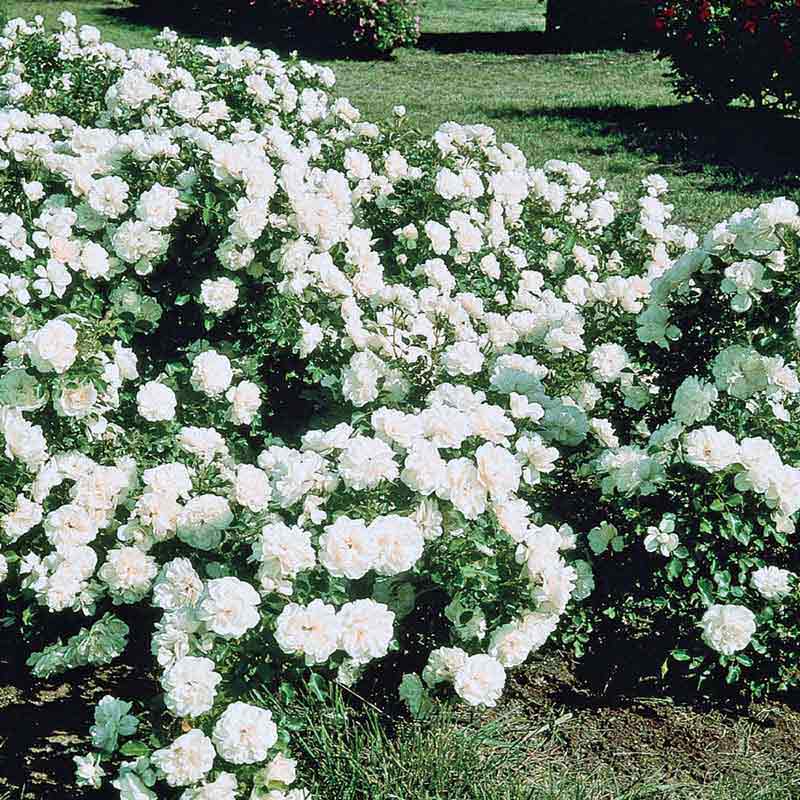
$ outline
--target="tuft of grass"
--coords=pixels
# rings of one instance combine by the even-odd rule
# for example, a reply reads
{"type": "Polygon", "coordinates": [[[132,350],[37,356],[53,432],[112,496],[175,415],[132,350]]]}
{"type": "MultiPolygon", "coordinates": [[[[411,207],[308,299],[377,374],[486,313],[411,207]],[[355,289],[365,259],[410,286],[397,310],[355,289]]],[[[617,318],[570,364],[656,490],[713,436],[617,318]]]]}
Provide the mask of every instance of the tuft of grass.
{"type": "Polygon", "coordinates": [[[367,705],[355,711],[336,691],[324,704],[306,697],[289,711],[298,731],[293,737],[292,748],[300,760],[302,780],[317,800],[796,800],[800,793],[800,772],[793,768],[771,768],[753,760],[752,768],[695,779],[685,776],[677,778],[669,772],[669,750],[663,751],[664,764],[655,764],[632,774],[605,764],[588,768],[581,752],[571,748],[568,734],[571,713],[546,720],[523,717],[509,707],[492,715],[476,712],[465,716],[440,705],[424,723],[386,718],[381,711],[367,705]]]}
{"type": "Polygon", "coordinates": [[[292,711],[303,731],[293,742],[294,751],[300,756],[305,781],[316,800],[444,800],[450,798],[461,800],[527,800],[536,796],[534,788],[519,779],[525,760],[524,740],[507,736],[504,721],[457,724],[452,715],[442,709],[424,722],[388,721],[383,714],[367,707],[356,713],[337,697],[326,705],[307,701],[292,711]]]}

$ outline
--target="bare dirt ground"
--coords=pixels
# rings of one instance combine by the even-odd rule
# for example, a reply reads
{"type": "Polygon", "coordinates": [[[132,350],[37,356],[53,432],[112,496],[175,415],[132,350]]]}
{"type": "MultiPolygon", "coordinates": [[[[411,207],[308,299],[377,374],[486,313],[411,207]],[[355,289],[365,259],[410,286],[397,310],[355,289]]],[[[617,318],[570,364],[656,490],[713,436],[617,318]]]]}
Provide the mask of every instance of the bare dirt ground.
{"type": "MultiPolygon", "coordinates": [[[[800,797],[800,707],[784,702],[762,703],[745,709],[701,707],[672,701],[667,697],[605,697],[581,687],[565,660],[551,656],[538,658],[532,666],[516,674],[503,703],[486,717],[501,715],[513,721],[514,732],[525,742],[532,775],[560,769],[585,776],[613,776],[613,785],[620,788],[608,798],[625,797],[627,791],[645,782],[658,788],[727,782],[755,786],[780,779],[791,797],[800,797]]],[[[0,800],[57,800],[81,796],[74,786],[72,756],[87,751],[94,704],[107,692],[126,698],[151,697],[158,688],[135,667],[121,663],[97,670],[80,670],[47,682],[30,678],[19,648],[7,640],[0,649],[0,800]]],[[[116,795],[110,790],[86,794],[98,800],[116,795]]],[[[666,790],[653,797],[672,797],[666,790]]]]}
{"type": "MultiPolygon", "coordinates": [[[[124,663],[113,664],[101,669],[79,669],[48,681],[33,679],[24,663],[25,649],[4,635],[0,641],[0,800],[57,800],[82,796],[74,784],[73,756],[86,753],[90,748],[88,730],[93,721],[94,705],[106,694],[111,693],[123,698],[148,697],[156,691],[152,683],[134,667],[124,663]]],[[[117,792],[109,791],[86,794],[96,799],[117,797],[117,792]]]]}
{"type": "Polygon", "coordinates": [[[615,785],[633,787],[644,782],[663,785],[663,796],[669,796],[669,787],[718,784],[759,786],[760,779],[774,787],[779,784],[792,787],[800,799],[800,706],[796,702],[774,701],[738,707],[677,702],[667,696],[603,696],[582,688],[564,660],[550,656],[517,675],[507,693],[506,704],[540,733],[529,757],[532,762],[561,764],[575,774],[614,775],[615,785]]]}

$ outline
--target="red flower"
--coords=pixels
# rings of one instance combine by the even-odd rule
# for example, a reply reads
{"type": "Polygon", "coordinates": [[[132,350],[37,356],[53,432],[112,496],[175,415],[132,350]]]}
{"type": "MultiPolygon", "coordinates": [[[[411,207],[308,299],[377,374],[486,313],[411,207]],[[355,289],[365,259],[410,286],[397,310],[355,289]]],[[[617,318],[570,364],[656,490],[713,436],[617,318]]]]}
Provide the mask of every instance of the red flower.
{"type": "Polygon", "coordinates": [[[745,22],[743,27],[748,33],[755,34],[757,30],[758,24],[755,19],[750,19],[745,22]]]}

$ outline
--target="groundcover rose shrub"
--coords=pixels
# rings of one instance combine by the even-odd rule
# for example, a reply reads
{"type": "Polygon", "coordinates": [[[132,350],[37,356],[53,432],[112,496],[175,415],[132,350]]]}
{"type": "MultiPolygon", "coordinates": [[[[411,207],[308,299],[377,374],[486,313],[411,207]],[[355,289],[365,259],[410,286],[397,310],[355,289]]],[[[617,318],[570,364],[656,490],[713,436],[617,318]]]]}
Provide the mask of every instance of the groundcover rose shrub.
{"type": "Polygon", "coordinates": [[[507,674],[554,635],[580,652],[592,647],[609,652],[643,629],[662,646],[667,677],[680,665],[696,680],[740,682],[753,694],[796,683],[797,553],[793,536],[800,500],[795,360],[800,332],[796,204],[782,198],[736,215],[701,237],[672,222],[663,178],[645,179],[633,210],[578,165],[554,160],[537,169],[486,126],[448,123],[427,139],[407,127],[402,106],[382,129],[332,93],[332,71],[246,46],[193,45],[164,30],[153,50],[120,50],[65,12],[56,35],[18,19],[6,24],[2,39],[0,275],[2,535],[6,620],[30,640],[57,626],[61,637],[31,656],[32,671],[43,676],[116,658],[133,636],[149,639],[161,691],[152,701],[107,697],[96,708],[92,752],[75,760],[77,781],[91,787],[110,781],[123,798],[300,798],[284,705],[302,686],[322,695],[329,680],[349,687],[378,675],[421,714],[435,694],[489,707],[501,697],[507,674]],[[271,404],[286,385],[302,402],[277,419],[271,404]]]}

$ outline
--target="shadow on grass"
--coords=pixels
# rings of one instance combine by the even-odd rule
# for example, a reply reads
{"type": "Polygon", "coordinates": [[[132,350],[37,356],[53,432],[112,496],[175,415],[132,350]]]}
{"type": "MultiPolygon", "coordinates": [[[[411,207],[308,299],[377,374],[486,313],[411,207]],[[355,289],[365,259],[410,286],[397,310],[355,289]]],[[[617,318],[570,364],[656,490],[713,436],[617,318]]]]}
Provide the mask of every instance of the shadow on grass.
{"type": "Polygon", "coordinates": [[[464,32],[456,33],[423,33],[417,46],[420,49],[450,54],[465,53],[485,53],[519,55],[562,54],[572,52],[593,52],[610,49],[617,49],[635,52],[645,49],[647,45],[623,38],[595,37],[586,36],[578,40],[568,38],[558,33],[533,30],[464,32]]]}
{"type": "Polygon", "coordinates": [[[650,155],[684,173],[705,173],[709,180],[705,184],[707,189],[751,193],[766,191],[795,191],[800,188],[800,152],[797,147],[800,136],[800,119],[786,117],[776,112],[741,108],[717,108],[690,103],[679,105],[642,107],[617,106],[605,107],[579,106],[556,109],[498,109],[486,111],[487,116],[505,120],[519,120],[529,118],[560,120],[605,139],[603,145],[590,150],[594,155],[607,155],[624,151],[637,151],[650,155]]]}
{"type": "MultiPolygon", "coordinates": [[[[310,19],[302,15],[267,9],[243,14],[223,9],[214,16],[192,2],[181,0],[166,4],[157,0],[142,0],[136,4],[119,8],[109,7],[104,10],[105,15],[127,25],[168,26],[182,34],[207,39],[217,39],[226,36],[285,53],[296,49],[306,56],[320,60],[348,58],[359,60],[384,60],[391,57],[353,46],[346,28],[337,29],[330,20],[310,19]]],[[[584,36],[577,40],[561,33],[536,30],[486,31],[451,33],[423,33],[417,45],[418,49],[450,54],[474,52],[517,55],[558,54],[573,52],[593,52],[606,49],[640,50],[645,47],[632,39],[584,36]]]]}

